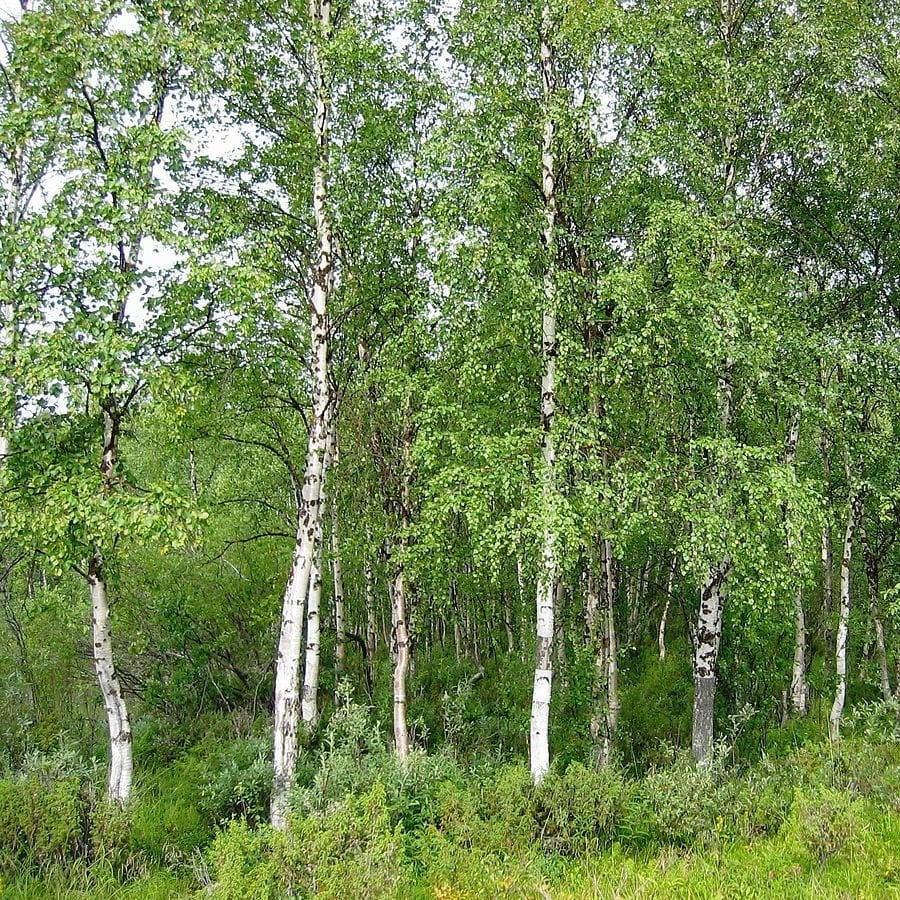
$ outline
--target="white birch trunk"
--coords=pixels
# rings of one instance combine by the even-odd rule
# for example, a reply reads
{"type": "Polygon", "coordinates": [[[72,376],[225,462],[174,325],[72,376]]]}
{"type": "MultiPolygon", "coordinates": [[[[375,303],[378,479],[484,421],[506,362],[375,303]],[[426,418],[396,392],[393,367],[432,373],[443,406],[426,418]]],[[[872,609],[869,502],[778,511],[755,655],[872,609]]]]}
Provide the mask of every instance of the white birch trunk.
{"type": "Polygon", "coordinates": [[[407,682],[411,665],[411,642],[408,615],[408,588],[406,566],[406,552],[409,546],[409,529],[412,520],[411,499],[412,460],[411,455],[414,432],[411,424],[408,398],[403,410],[400,462],[401,467],[398,504],[399,518],[399,536],[392,550],[393,580],[391,595],[392,631],[392,647],[394,660],[393,685],[393,727],[395,750],[402,766],[406,763],[409,753],[409,731],[407,717],[407,682]]]}
{"type": "Polygon", "coordinates": [[[545,264],[542,327],[542,357],[544,365],[541,388],[541,430],[542,434],[544,530],[536,595],[536,654],[530,726],[530,770],[536,784],[541,783],[549,768],[549,722],[553,672],[554,599],[557,570],[554,516],[555,478],[555,450],[553,434],[557,346],[555,264],[556,247],[555,124],[552,106],[555,90],[555,62],[551,42],[552,18],[549,3],[545,3],[542,12],[540,55],[544,117],[541,163],[541,178],[545,217],[543,240],[546,257],[545,264]]]}
{"type": "Polygon", "coordinates": [[[407,720],[407,698],[406,683],[410,665],[409,633],[407,619],[405,564],[402,555],[406,548],[405,539],[401,538],[398,548],[401,556],[396,565],[391,595],[392,599],[392,626],[394,669],[392,685],[393,689],[393,729],[395,750],[401,762],[405,763],[409,754],[409,736],[407,720]]]}
{"type": "Polygon", "coordinates": [[[806,674],[806,626],[802,587],[797,587],[794,596],[794,610],[795,632],[790,694],[790,702],[793,713],[800,716],[807,715],[809,692],[806,674]]]}
{"type": "Polygon", "coordinates": [[[847,651],[849,635],[849,622],[851,603],[851,566],[854,535],[859,521],[861,508],[861,493],[853,488],[850,498],[847,523],[845,532],[841,565],[840,596],[839,616],[835,650],[835,666],[837,681],[834,700],[829,717],[829,738],[833,741],[839,740],[841,722],[846,696],[847,674],[847,651]]]}
{"type": "MultiPolygon", "coordinates": [[[[298,688],[304,605],[309,588],[317,532],[321,527],[321,495],[328,426],[328,304],[334,280],[334,256],[332,228],[327,208],[327,177],[329,146],[329,107],[322,55],[314,43],[311,58],[315,93],[313,128],[315,151],[312,200],[317,240],[317,255],[312,269],[311,326],[313,389],[313,413],[310,430],[301,506],[298,515],[298,529],[291,571],[285,590],[276,668],[274,715],[273,789],[270,813],[271,823],[276,829],[286,830],[288,825],[288,798],[296,766],[299,701],[298,688]]],[[[328,40],[331,28],[331,0],[310,0],[310,16],[320,40],[328,40]]]]}
{"type": "Polygon", "coordinates": [[[109,801],[121,806],[125,804],[130,794],[133,772],[132,735],[127,707],[114,664],[111,639],[110,618],[107,587],[100,556],[96,555],[90,561],[88,577],[92,607],[92,630],[94,666],[103,699],[108,728],[110,757],[107,785],[107,796],[109,801]]]}
{"type": "Polygon", "coordinates": [[[694,661],[694,692],[692,735],[692,753],[699,764],[706,764],[709,759],[714,737],[714,705],[716,689],[717,662],[722,618],[724,583],[730,568],[730,561],[725,561],[710,568],[707,578],[701,590],[694,661]]]}
{"type": "Polygon", "coordinates": [[[674,586],[674,582],[677,566],[677,556],[673,554],[673,559],[669,572],[666,591],[666,599],[661,616],[658,632],[658,637],[659,659],[661,663],[665,661],[666,655],[666,634],[667,620],[674,586]]]}
{"type": "MultiPolygon", "coordinates": [[[[792,664],[790,691],[790,708],[795,715],[806,715],[808,708],[808,700],[809,694],[806,669],[806,654],[807,636],[802,584],[798,583],[793,595],[794,617],[794,650],[792,664]]],[[[786,436],[784,458],[785,464],[790,467],[792,480],[796,479],[794,466],[799,439],[801,415],[799,408],[791,418],[786,436]]],[[[793,574],[795,558],[790,526],[788,519],[790,511],[786,502],[782,505],[782,518],[784,523],[787,561],[793,574]]]]}
{"type": "MultiPolygon", "coordinates": [[[[298,527],[290,574],[286,586],[282,610],[279,645],[276,666],[274,716],[273,791],[270,815],[272,826],[284,831],[287,827],[287,800],[296,764],[298,723],[300,702],[299,689],[299,668],[304,627],[305,603],[309,589],[315,550],[315,535],[320,512],[319,500],[325,453],[324,428],[314,415],[309,438],[305,477],[298,514],[298,527]]],[[[319,411],[324,417],[325,403],[322,391],[317,389],[319,411]]]]}
{"type": "MultiPolygon", "coordinates": [[[[306,610],[306,640],[303,682],[301,692],[301,720],[307,732],[313,731],[318,723],[318,689],[321,649],[321,609],[322,569],[324,552],[322,520],[321,516],[314,532],[314,542],[312,562],[310,574],[306,610]]],[[[322,492],[320,496],[320,507],[326,504],[324,482],[327,477],[327,468],[323,475],[322,492]]]]}
{"type": "Polygon", "coordinates": [[[618,649],[615,619],[615,599],[616,593],[615,560],[611,541],[607,539],[602,542],[602,555],[604,571],[604,582],[607,657],[607,714],[607,725],[603,747],[603,763],[608,764],[611,760],[614,737],[617,728],[620,705],[618,686],[618,649]]]}

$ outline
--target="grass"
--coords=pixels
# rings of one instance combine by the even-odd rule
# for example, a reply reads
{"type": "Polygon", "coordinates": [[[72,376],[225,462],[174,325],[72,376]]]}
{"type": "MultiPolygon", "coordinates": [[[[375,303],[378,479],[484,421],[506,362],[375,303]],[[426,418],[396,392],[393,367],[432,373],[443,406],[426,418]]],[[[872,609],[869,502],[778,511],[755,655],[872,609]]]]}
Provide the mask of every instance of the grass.
{"type": "MultiPolygon", "coordinates": [[[[413,900],[476,900],[501,897],[570,900],[590,898],[714,900],[718,898],[790,898],[814,900],[900,897],[900,817],[874,812],[865,835],[847,854],[819,863],[807,851],[783,835],[746,843],[736,843],[700,852],[665,849],[656,853],[630,853],[615,845],[609,852],[578,861],[527,853],[502,858],[472,850],[447,848],[418,880],[404,883],[393,896],[413,900]]],[[[96,865],[64,875],[55,872],[44,878],[27,877],[9,884],[0,894],[5,900],[163,900],[167,898],[197,898],[208,895],[188,873],[181,876],[160,868],[123,885],[108,869],[96,865]]],[[[347,885],[346,897],[353,897],[357,885],[347,885]]]]}

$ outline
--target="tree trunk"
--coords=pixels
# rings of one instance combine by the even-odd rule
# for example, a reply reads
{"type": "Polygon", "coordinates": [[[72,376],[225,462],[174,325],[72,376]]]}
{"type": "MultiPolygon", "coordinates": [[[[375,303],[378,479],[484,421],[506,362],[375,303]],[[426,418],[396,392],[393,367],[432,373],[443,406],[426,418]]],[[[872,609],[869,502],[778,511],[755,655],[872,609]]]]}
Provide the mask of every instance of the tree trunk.
{"type": "Polygon", "coordinates": [[[677,556],[673,554],[672,563],[669,572],[666,591],[666,599],[661,616],[658,633],[659,659],[661,663],[665,661],[666,655],[666,645],[665,641],[667,620],[673,592],[674,580],[677,568],[677,556]]]}
{"type": "Polygon", "coordinates": [[[617,727],[620,705],[618,686],[618,649],[615,619],[616,577],[615,568],[615,560],[611,540],[605,539],[602,543],[602,557],[604,572],[603,582],[605,603],[607,660],[607,725],[603,749],[603,760],[606,765],[611,761],[613,743],[617,727]]]}
{"type": "Polygon", "coordinates": [[[504,628],[506,633],[507,651],[510,655],[514,653],[515,649],[515,638],[512,624],[513,620],[512,603],[509,592],[501,587],[502,594],[501,598],[502,604],[504,628]]]}
{"type": "Polygon", "coordinates": [[[605,686],[607,671],[604,625],[601,619],[602,605],[600,587],[592,565],[588,568],[586,598],[586,620],[589,645],[593,659],[593,675],[591,687],[591,710],[589,728],[597,768],[603,765],[603,739],[606,723],[605,704],[607,700],[605,686]]]}
{"type": "MultiPolygon", "coordinates": [[[[321,612],[322,570],[324,550],[322,519],[320,516],[314,531],[312,564],[310,573],[306,613],[306,640],[304,674],[301,695],[301,720],[307,731],[312,731],[318,723],[318,687],[321,651],[321,612]]],[[[327,477],[327,467],[323,472],[320,499],[320,506],[324,507],[326,503],[324,482],[327,477]]]]}
{"type": "MultiPolygon", "coordinates": [[[[806,657],[807,637],[802,585],[798,583],[794,592],[793,602],[794,608],[794,651],[792,665],[790,693],[790,707],[795,715],[803,715],[807,714],[809,693],[806,670],[806,657]]],[[[791,417],[786,436],[784,458],[785,464],[790,467],[792,481],[796,481],[795,466],[796,452],[799,440],[801,415],[798,408],[791,417]]],[[[782,519],[784,524],[787,562],[794,577],[795,558],[792,535],[789,519],[790,511],[786,501],[782,505],[782,519]]]]}
{"type": "Polygon", "coordinates": [[[373,694],[374,686],[375,660],[377,649],[377,621],[374,600],[374,590],[372,566],[368,549],[371,545],[370,538],[367,543],[366,557],[364,563],[364,599],[366,618],[366,677],[367,691],[371,700],[373,694]]]}
{"type": "MultiPolygon", "coordinates": [[[[314,43],[311,60],[315,95],[313,126],[315,153],[313,172],[313,208],[316,228],[317,254],[312,269],[312,287],[310,300],[313,386],[313,413],[310,428],[302,502],[298,515],[297,538],[283,604],[279,645],[276,663],[273,766],[274,774],[270,815],[272,826],[281,831],[287,828],[288,794],[293,780],[297,753],[298,685],[300,651],[303,628],[303,606],[308,592],[317,532],[321,527],[321,493],[328,424],[328,302],[333,288],[334,268],[333,235],[327,208],[327,176],[329,149],[329,100],[322,57],[314,43]]],[[[321,39],[326,41],[331,34],[330,0],[310,0],[310,17],[321,39]]]]}
{"type": "Polygon", "coordinates": [[[396,752],[402,763],[407,760],[409,753],[409,738],[407,718],[407,678],[410,666],[410,650],[407,617],[407,588],[403,555],[406,550],[406,539],[402,536],[398,544],[399,558],[395,562],[392,596],[392,630],[394,663],[393,684],[393,732],[396,752]]]}
{"type": "Polygon", "coordinates": [[[412,463],[411,455],[414,432],[410,420],[409,399],[404,405],[400,452],[401,463],[398,505],[399,517],[399,536],[395,544],[396,552],[391,553],[394,571],[392,593],[392,642],[394,661],[393,686],[393,729],[396,752],[402,764],[409,758],[409,731],[407,717],[407,681],[411,664],[411,643],[408,616],[408,588],[405,557],[409,546],[409,531],[412,521],[411,498],[412,463]]]}
{"type": "Polygon", "coordinates": [[[806,674],[806,626],[802,587],[798,586],[794,595],[794,618],[795,630],[790,695],[790,705],[794,714],[803,716],[807,714],[809,692],[806,674]]]}
{"type": "Polygon", "coordinates": [[[127,707],[114,664],[112,648],[107,584],[103,572],[102,558],[95,553],[90,560],[88,574],[92,611],[93,654],[95,670],[104,702],[108,727],[110,755],[107,788],[108,800],[121,806],[125,804],[129,797],[133,774],[132,735],[127,707]]]}
{"type": "Polygon", "coordinates": [[[839,740],[841,722],[846,696],[847,672],[847,654],[851,597],[851,566],[853,539],[860,518],[862,495],[858,489],[852,488],[850,497],[848,516],[844,539],[841,566],[840,601],[838,627],[836,636],[835,657],[835,665],[837,680],[835,695],[829,718],[829,738],[833,741],[839,740]]]}
{"type": "Polygon", "coordinates": [[[724,585],[730,566],[730,561],[725,561],[710,568],[707,578],[701,590],[694,661],[694,693],[692,732],[692,752],[698,763],[705,764],[709,759],[714,737],[714,705],[716,689],[717,661],[721,630],[724,585]]]}
{"type": "Polygon", "coordinates": [[[555,525],[553,521],[555,505],[555,450],[553,433],[557,349],[555,264],[557,207],[555,177],[555,124],[552,106],[555,92],[555,60],[550,38],[552,19],[549,3],[545,3],[542,12],[540,55],[544,117],[541,163],[541,177],[545,217],[543,236],[545,260],[542,330],[542,355],[544,366],[541,388],[541,438],[543,465],[543,501],[544,529],[536,596],[536,653],[530,727],[530,770],[536,784],[541,782],[549,768],[549,723],[553,670],[554,599],[557,570],[555,525]]]}

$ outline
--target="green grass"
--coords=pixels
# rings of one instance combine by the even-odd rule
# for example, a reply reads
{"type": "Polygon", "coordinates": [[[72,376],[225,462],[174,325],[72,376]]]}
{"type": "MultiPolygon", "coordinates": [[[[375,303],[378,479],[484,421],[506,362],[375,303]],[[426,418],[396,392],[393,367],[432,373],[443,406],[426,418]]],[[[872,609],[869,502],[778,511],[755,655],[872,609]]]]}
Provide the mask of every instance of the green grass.
{"type": "MultiPolygon", "coordinates": [[[[436,853],[427,870],[414,882],[405,881],[393,896],[415,900],[473,900],[502,897],[565,900],[591,898],[712,900],[716,898],[835,898],[900,898],[900,816],[873,813],[864,836],[847,853],[820,864],[786,835],[700,851],[664,850],[656,853],[632,854],[616,846],[609,852],[577,861],[533,854],[499,856],[449,845],[438,835],[432,847],[436,853]]],[[[64,875],[58,872],[45,879],[27,878],[10,883],[2,893],[3,900],[155,900],[209,896],[189,875],[178,876],[161,868],[124,885],[101,866],[64,875]]],[[[360,885],[348,883],[339,896],[354,897],[360,885]]]]}

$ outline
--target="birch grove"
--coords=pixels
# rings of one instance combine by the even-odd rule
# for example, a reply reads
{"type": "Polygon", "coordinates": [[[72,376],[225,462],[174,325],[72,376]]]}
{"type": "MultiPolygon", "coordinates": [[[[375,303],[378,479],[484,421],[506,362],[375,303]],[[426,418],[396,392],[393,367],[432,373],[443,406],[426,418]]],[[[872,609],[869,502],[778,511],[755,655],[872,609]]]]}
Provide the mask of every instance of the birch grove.
{"type": "MultiPolygon", "coordinates": [[[[214,894],[257,876],[268,894],[341,892],[331,868],[360,864],[365,890],[455,892],[459,865],[428,869],[442,853],[494,859],[479,843],[487,833],[524,841],[506,820],[515,808],[534,851],[565,861],[646,837],[646,847],[711,846],[730,828],[743,840],[823,841],[810,823],[840,786],[755,808],[756,781],[781,792],[759,759],[840,759],[894,741],[900,667],[900,420],[897,10],[757,0],[721,0],[713,5],[421,4],[312,0],[301,6],[34,0],[0,21],[0,705],[0,786],[82,778],[89,757],[107,764],[106,800],[138,825],[149,795],[195,811],[204,864],[176,876],[214,894]],[[153,779],[169,765],[197,775],[197,786],[170,795],[153,779]],[[690,809],[665,818],[677,794],[690,809]]],[[[91,855],[106,821],[85,790],[60,854],[91,855]]],[[[508,869],[496,865],[529,892],[532,865],[508,869]]],[[[25,857],[36,831],[0,841],[25,857]]]]}

